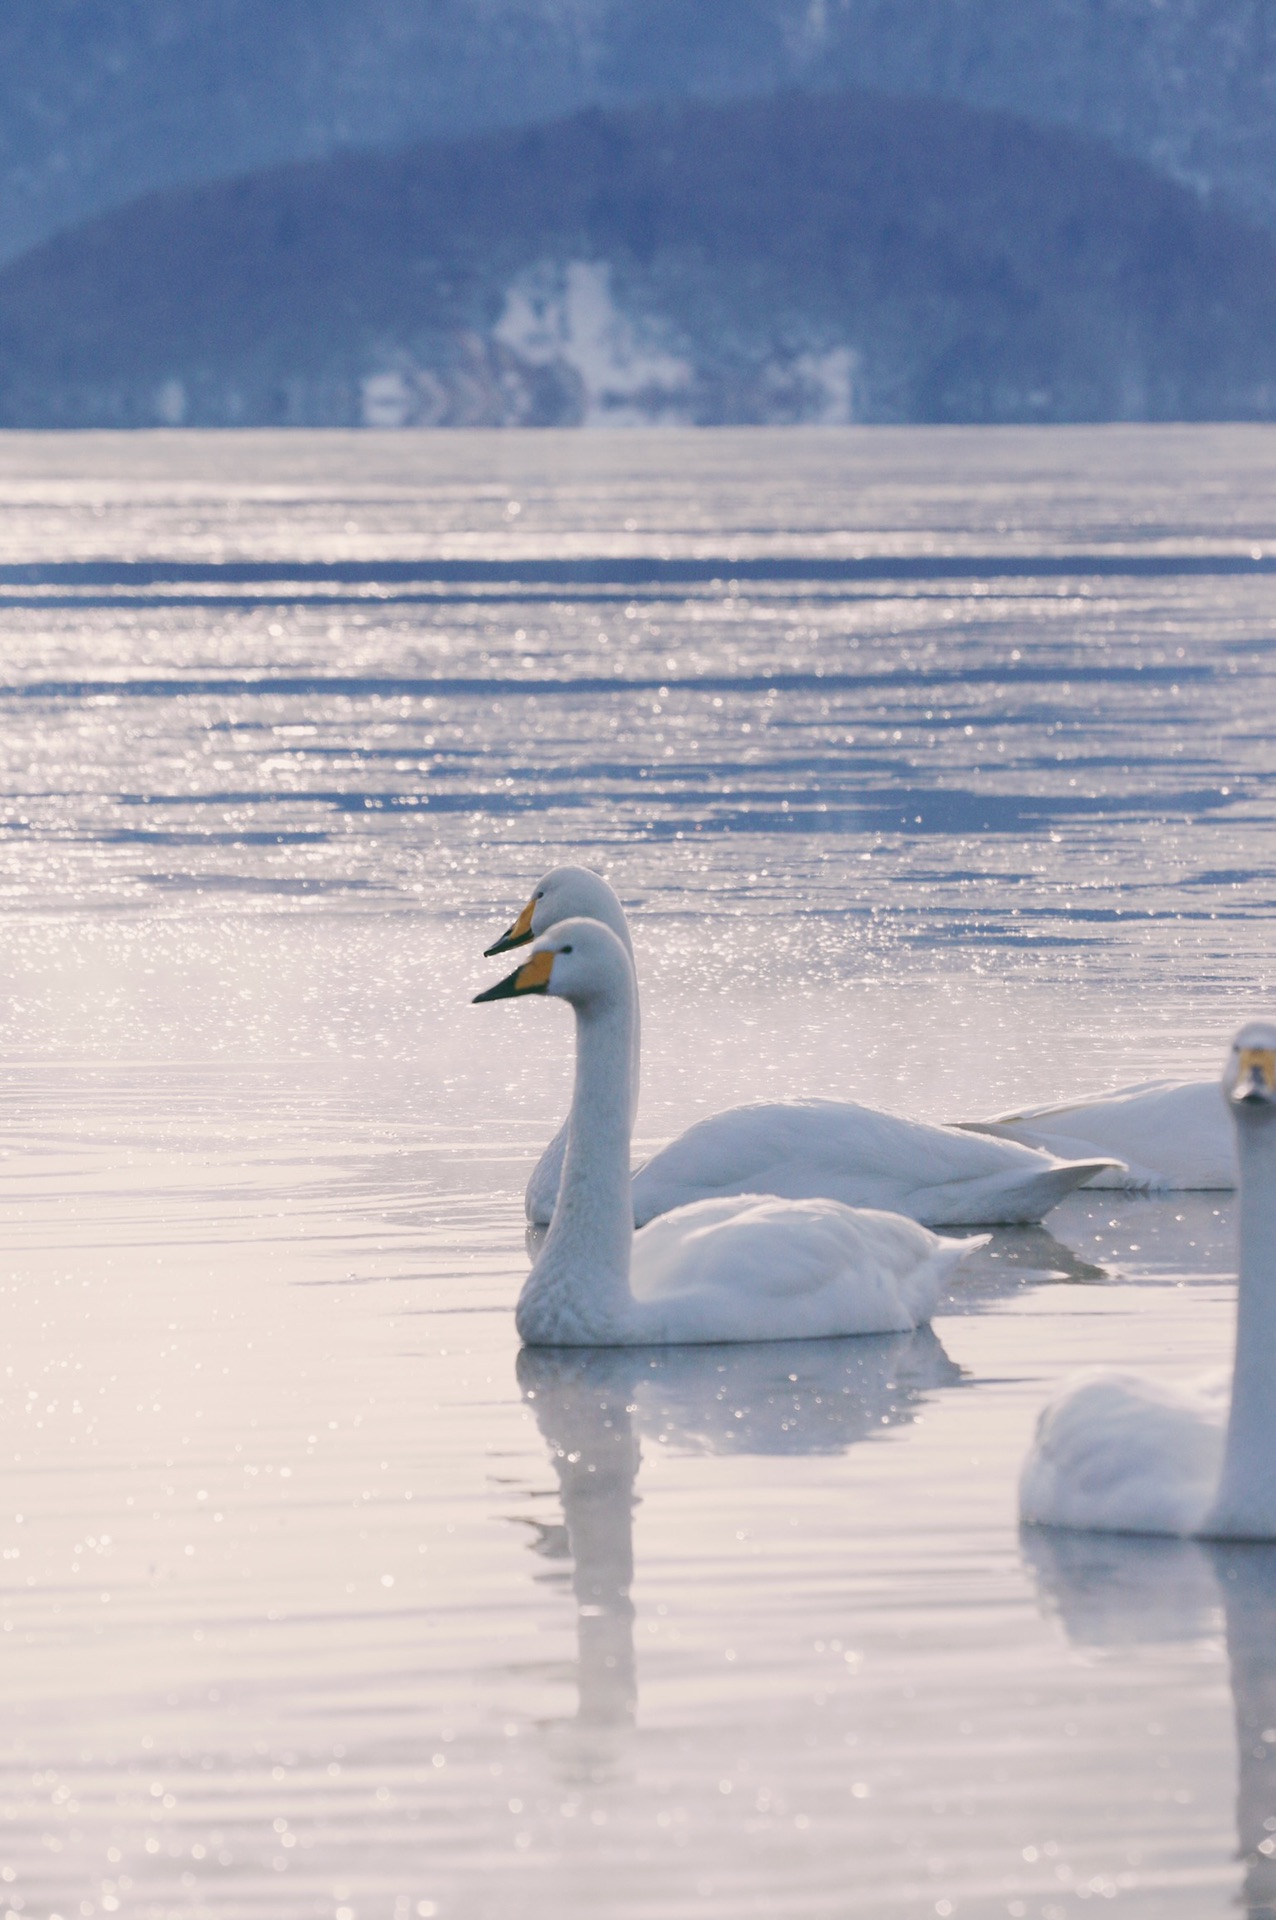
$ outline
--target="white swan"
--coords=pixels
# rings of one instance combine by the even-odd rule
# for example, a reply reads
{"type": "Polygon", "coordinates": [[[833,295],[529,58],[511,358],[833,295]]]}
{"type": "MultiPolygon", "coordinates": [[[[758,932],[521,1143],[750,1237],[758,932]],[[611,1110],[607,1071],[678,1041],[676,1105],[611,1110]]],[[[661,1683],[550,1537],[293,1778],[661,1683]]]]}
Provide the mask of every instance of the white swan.
{"type": "Polygon", "coordinates": [[[1236,1142],[1226,1103],[1217,1082],[1179,1082],[1162,1080],[1009,1113],[990,1121],[958,1123],[966,1130],[1035,1147],[1067,1159],[1105,1155],[1124,1163],[1090,1178],[1088,1186],[1150,1191],[1229,1190],[1237,1185],[1236,1142]]]}
{"type": "Polygon", "coordinates": [[[1064,1388],[1044,1410],[1020,1482],[1020,1512],[1025,1523],[1101,1531],[1254,1539],[1276,1539],[1276,1114],[1276,1026],[1255,1022],[1240,1030],[1223,1075],[1223,1091],[1235,1120],[1240,1173],[1238,1314],[1229,1409],[1226,1381],[1212,1377],[1190,1392],[1163,1387],[1134,1374],[1090,1372],[1064,1388]]]}
{"type": "MultiPolygon", "coordinates": [[[[824,1198],[902,1213],[929,1226],[1035,1224],[1069,1192],[1115,1164],[1105,1154],[1066,1159],[1010,1141],[992,1141],[966,1130],[904,1120],[852,1102],[811,1098],[737,1107],[698,1122],[650,1159],[633,1178],[634,1219],[640,1226],[675,1208],[706,1198],[763,1193],[790,1199],[824,1198]]],[[[614,931],[632,961],[633,951],[623,906],[606,881],[588,869],[568,864],[546,874],[509,930],[486,951],[493,956],[541,936],[567,918],[594,918],[614,931]]],[[[567,1129],[562,1128],[546,1148],[528,1184],[525,1209],[532,1225],[546,1225],[553,1214],[567,1129]]],[[[638,1028],[635,1014],[631,1087],[636,1111],[638,1076],[638,1028]]]]}
{"type": "Polygon", "coordinates": [[[553,1220],[517,1303],[516,1329],[528,1345],[600,1346],[755,1341],[903,1331],[929,1320],[947,1274],[983,1240],[946,1241],[906,1218],[817,1199],[795,1202],[750,1194],[704,1201],[670,1214],[635,1234],[629,1176],[632,1038],[637,995],[632,963],[616,934],[594,920],[564,921],[536,945],[527,963],[477,998],[479,1002],[544,993],[568,1000],[576,1015],[576,1074],[560,1190],[553,1220]]]}

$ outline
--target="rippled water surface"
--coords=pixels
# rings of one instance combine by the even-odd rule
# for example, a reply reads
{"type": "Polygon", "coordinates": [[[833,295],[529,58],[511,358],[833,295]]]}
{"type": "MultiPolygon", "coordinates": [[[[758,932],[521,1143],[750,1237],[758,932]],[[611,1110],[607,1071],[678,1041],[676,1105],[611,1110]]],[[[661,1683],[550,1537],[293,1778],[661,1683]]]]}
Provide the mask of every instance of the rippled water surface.
{"type": "Polygon", "coordinates": [[[1276,1912],[1276,1551],[1019,1534],[1014,1480],[1038,1405],[1069,1368],[1103,1360],[1179,1377],[1228,1357],[1233,1269],[1231,1197],[1075,1195],[1040,1230],[997,1233],[932,1329],[904,1338],[636,1354],[517,1354],[510,1309],[525,1269],[520,1186],[568,1097],[569,1016],[550,1004],[470,1008],[494,938],[546,866],[568,854],[604,868],[634,913],[646,1039],[641,1146],[735,1099],[829,1091],[940,1120],[1139,1077],[1214,1073],[1237,1020],[1271,1000],[1276,905],[1276,433],[1262,428],[595,435],[0,436],[0,871],[6,1248],[0,1518],[0,1915],[196,1920],[641,1920],[962,1916],[1072,1920],[1096,1907],[1187,1920],[1276,1912]]]}

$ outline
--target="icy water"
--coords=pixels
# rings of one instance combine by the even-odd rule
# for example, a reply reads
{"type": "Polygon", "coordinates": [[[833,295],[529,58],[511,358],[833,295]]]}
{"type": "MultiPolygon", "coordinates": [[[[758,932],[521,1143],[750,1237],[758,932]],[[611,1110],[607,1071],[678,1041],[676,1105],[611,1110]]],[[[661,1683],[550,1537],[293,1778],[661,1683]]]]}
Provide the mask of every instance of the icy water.
{"type": "Polygon", "coordinates": [[[1176,1379],[1228,1357],[1234,1212],[1228,1196],[1081,1196],[973,1259],[933,1329],[908,1338],[621,1355],[517,1354],[510,1309],[525,1270],[521,1183],[567,1099],[571,1028],[563,1007],[467,1004],[501,967],[480,957],[548,864],[571,855],[605,868],[632,910],[645,1000],[642,1146],[733,1100],[818,1090],[940,1119],[1155,1074],[1214,1074],[1237,1020],[1271,1001],[1276,896],[1276,433],[1261,428],[596,435],[0,436],[0,749],[5,1246],[0,1525],[0,1915],[208,1920],[799,1920],[1276,1915],[1276,1551],[1019,1534],[1014,1479],[1040,1401],[1077,1364],[1115,1361],[1176,1379]]]}

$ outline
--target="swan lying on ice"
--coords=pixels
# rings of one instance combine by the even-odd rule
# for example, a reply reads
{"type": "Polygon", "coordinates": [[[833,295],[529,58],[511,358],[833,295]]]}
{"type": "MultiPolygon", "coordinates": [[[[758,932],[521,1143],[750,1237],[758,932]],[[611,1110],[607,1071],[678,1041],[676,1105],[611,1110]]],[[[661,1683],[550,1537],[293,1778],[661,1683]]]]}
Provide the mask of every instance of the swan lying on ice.
{"type": "MultiPolygon", "coordinates": [[[[1012,1141],[993,1140],[962,1129],[904,1120],[849,1101],[810,1098],[736,1107],[699,1122],[651,1158],[633,1178],[633,1213],[639,1226],[694,1200],[760,1192],[788,1199],[824,1199],[899,1212],[929,1226],[1035,1224],[1069,1192],[1117,1164],[1103,1154],[1068,1160],[1012,1141]]],[[[633,949],[623,907],[606,880],[585,868],[567,864],[544,875],[513,925],[486,952],[491,955],[508,951],[546,933],[567,918],[591,918],[612,930],[632,960],[633,949]]],[[[566,1138],[565,1126],[550,1142],[529,1181],[526,1198],[528,1220],[542,1226],[552,1218],[566,1138]]],[[[630,1086],[636,1110],[638,1075],[638,1024],[635,1010],[630,1086]]]]}
{"type": "Polygon", "coordinates": [[[506,979],[476,997],[479,1003],[538,993],[568,1000],[576,1015],[576,1073],[559,1194],[554,1217],[517,1303],[516,1326],[525,1344],[607,1346],[776,1340],[905,1331],[929,1320],[949,1272],[984,1240],[950,1241],[899,1215],[851,1208],[829,1199],[788,1200],[750,1194],[706,1200],[673,1211],[635,1233],[629,1171],[633,1034],[637,997],[633,964],[616,934],[595,920],[561,922],[506,979]]]}
{"type": "Polygon", "coordinates": [[[1133,1373],[1091,1371],[1065,1387],[1044,1409],[1020,1481],[1020,1511],[1026,1523],[1095,1531],[1276,1540],[1276,1149],[1276,1026],[1255,1022],[1241,1029],[1231,1051],[1221,1084],[1235,1123],[1240,1180],[1238,1313],[1230,1397],[1225,1377],[1211,1376],[1191,1391],[1162,1386],[1133,1373]]]}

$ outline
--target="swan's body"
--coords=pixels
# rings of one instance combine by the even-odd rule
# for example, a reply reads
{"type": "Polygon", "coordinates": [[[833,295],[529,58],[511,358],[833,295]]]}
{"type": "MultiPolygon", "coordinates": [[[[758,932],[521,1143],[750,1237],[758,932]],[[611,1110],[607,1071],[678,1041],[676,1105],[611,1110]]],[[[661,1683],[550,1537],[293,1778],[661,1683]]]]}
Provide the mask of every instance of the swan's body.
{"type": "Polygon", "coordinates": [[[939,1126],[907,1120],[853,1103],[826,1098],[737,1107],[695,1124],[645,1164],[633,1178],[634,1212],[638,1224],[707,1195],[762,1191],[792,1199],[831,1198],[846,1205],[887,1209],[930,1225],[1033,1224],[1108,1161],[1064,1162],[1035,1150],[939,1126]]]}
{"type": "Polygon", "coordinates": [[[1237,1036],[1222,1088],[1235,1120],[1240,1178],[1240,1264],[1236,1348],[1229,1403],[1226,1379],[1210,1378],[1189,1391],[1162,1386],[1130,1373],[1092,1372],[1067,1385],[1044,1410],[1020,1482],[1020,1510],[1024,1522],[1098,1531],[1257,1539],[1276,1539],[1276,1127],[1276,1028],[1254,1022],[1237,1036]]]}
{"type": "Polygon", "coordinates": [[[1029,1108],[985,1122],[962,1123],[965,1130],[1038,1148],[1067,1159],[1107,1156],[1122,1163],[1093,1176],[1086,1185],[1147,1191],[1230,1190],[1237,1185],[1236,1141],[1226,1102],[1216,1082],[1157,1081],[1061,1103],[1029,1108]]]}
{"type": "Polygon", "coordinates": [[[630,1278],[636,1307],[650,1341],[708,1342],[737,1339],[766,1341],[909,1331],[928,1321],[940,1299],[946,1275],[965,1258],[973,1243],[943,1240],[898,1214],[848,1206],[823,1198],[793,1200],[750,1194],[696,1202],[662,1215],[635,1234],[630,1278]]]}
{"type": "MultiPolygon", "coordinates": [[[[905,1120],[850,1102],[818,1098],[728,1109],[691,1127],[652,1158],[633,1178],[633,1214],[639,1226],[682,1206],[711,1198],[764,1194],[791,1200],[826,1199],[899,1213],[927,1225],[1034,1225],[1070,1191],[1116,1165],[1103,1153],[1067,1159],[1009,1140],[985,1139],[975,1132],[905,1120]]],[[[513,926],[487,952],[501,952],[540,937],[569,917],[596,919],[618,936],[632,964],[633,950],[623,906],[605,880],[583,867],[563,866],[544,876],[513,926]]],[[[565,1126],[543,1153],[526,1189],[526,1213],[532,1225],[547,1225],[553,1215],[566,1140],[565,1126]]],[[[638,1019],[636,980],[631,1089],[636,1113],[638,1077],[638,1019]]]]}
{"type": "Polygon", "coordinates": [[[637,995],[632,965],[616,934],[597,922],[567,920],[534,947],[530,961],[480,1000],[537,991],[568,999],[577,1014],[576,1075],[559,1196],[551,1225],[517,1303],[516,1324],[522,1340],[531,1345],[614,1346],[752,1341],[905,1331],[930,1319],[947,1275],[980,1241],[945,1241],[909,1219],[823,1200],[797,1201],[747,1194],[688,1205],[635,1234],[629,1176],[631,1042],[637,995]]]}
{"type": "Polygon", "coordinates": [[[1094,1369],[1074,1379],[1043,1412],[1020,1485],[1021,1513],[1024,1520],[1055,1526],[1108,1532],[1189,1535],[1201,1533],[1219,1479],[1228,1406],[1227,1373],[1212,1375],[1188,1389],[1160,1385],[1133,1373],[1094,1369]]]}

